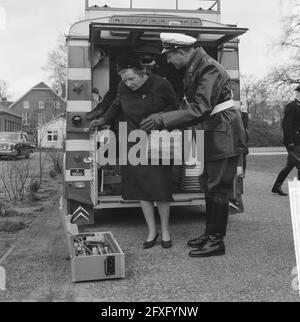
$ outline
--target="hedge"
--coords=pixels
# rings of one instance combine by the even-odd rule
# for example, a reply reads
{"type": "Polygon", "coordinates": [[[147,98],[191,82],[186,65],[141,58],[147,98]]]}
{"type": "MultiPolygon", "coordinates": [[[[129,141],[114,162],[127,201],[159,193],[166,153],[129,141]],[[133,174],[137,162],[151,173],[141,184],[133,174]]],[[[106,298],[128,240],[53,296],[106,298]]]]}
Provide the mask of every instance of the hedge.
{"type": "Polygon", "coordinates": [[[248,139],[249,137],[248,146],[251,147],[260,147],[279,146],[283,146],[283,135],[282,130],[280,124],[273,124],[271,125],[265,122],[257,120],[249,120],[248,127],[248,139]]]}

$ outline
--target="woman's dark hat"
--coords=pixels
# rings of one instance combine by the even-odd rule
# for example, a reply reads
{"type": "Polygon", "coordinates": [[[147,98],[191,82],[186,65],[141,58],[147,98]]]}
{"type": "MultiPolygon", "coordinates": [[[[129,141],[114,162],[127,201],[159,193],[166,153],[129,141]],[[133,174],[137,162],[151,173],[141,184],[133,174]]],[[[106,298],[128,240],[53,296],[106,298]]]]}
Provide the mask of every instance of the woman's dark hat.
{"type": "Polygon", "coordinates": [[[298,85],[295,89],[295,91],[300,92],[300,85],[298,85]]]}
{"type": "Polygon", "coordinates": [[[128,54],[118,57],[116,63],[118,72],[122,70],[128,69],[132,69],[133,68],[139,70],[143,70],[143,67],[138,58],[138,55],[134,53],[126,53],[128,54]]]}
{"type": "Polygon", "coordinates": [[[139,46],[135,49],[135,53],[137,53],[139,61],[144,65],[151,65],[155,64],[155,61],[158,55],[160,55],[161,51],[161,46],[160,44],[154,45],[155,44],[152,44],[148,45],[143,45],[139,46]]]}

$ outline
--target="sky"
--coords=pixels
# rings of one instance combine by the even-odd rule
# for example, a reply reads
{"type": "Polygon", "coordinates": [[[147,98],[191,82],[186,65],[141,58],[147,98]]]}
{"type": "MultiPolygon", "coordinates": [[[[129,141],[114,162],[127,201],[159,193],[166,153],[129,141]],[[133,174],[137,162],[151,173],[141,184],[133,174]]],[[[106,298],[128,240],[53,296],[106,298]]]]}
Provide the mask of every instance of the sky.
{"type": "MultiPolygon", "coordinates": [[[[46,64],[48,53],[55,48],[59,34],[62,33],[67,34],[71,24],[84,15],[85,0],[0,0],[0,80],[4,80],[8,83],[10,100],[15,100],[25,93],[32,87],[42,81],[49,83],[46,72],[42,69],[46,64]]],[[[236,24],[240,27],[250,28],[248,32],[240,38],[240,70],[245,75],[254,75],[261,78],[267,72],[271,65],[279,64],[286,58],[272,49],[272,43],[281,35],[283,14],[280,4],[283,0],[221,0],[221,23],[236,24]]],[[[104,0],[103,3],[116,3],[120,2],[125,3],[129,0],[104,0]]],[[[142,3],[148,3],[152,0],[132,0],[142,3]]],[[[184,2],[191,1],[197,4],[197,0],[179,0],[184,2]]],[[[162,1],[153,0],[157,3],[162,1]]]]}

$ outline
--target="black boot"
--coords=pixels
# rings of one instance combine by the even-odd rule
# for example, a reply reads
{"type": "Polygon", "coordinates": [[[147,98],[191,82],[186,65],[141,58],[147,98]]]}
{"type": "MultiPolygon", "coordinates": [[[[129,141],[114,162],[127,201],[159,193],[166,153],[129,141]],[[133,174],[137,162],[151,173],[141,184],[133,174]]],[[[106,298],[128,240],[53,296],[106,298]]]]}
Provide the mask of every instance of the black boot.
{"type": "Polygon", "coordinates": [[[220,203],[212,202],[211,206],[211,214],[207,218],[207,223],[206,232],[208,236],[207,242],[200,248],[190,251],[189,256],[192,257],[206,257],[224,255],[225,253],[225,246],[223,240],[226,234],[226,230],[227,228],[229,204],[227,203],[220,203]]]}
{"type": "MultiPolygon", "coordinates": [[[[200,248],[206,243],[208,239],[208,235],[206,231],[204,234],[199,237],[195,239],[189,240],[187,243],[188,246],[194,248],[200,248]]],[[[211,212],[212,198],[208,197],[205,198],[206,212],[205,216],[206,222],[206,228],[208,225],[209,220],[208,217],[209,217],[211,212]]]]}
{"type": "Polygon", "coordinates": [[[192,248],[201,248],[208,240],[209,235],[205,232],[204,234],[197,238],[192,240],[189,240],[187,243],[188,246],[192,248]]]}
{"type": "Polygon", "coordinates": [[[287,196],[288,194],[283,191],[280,184],[277,184],[275,183],[272,189],[272,193],[277,193],[282,196],[287,196]]]}
{"type": "Polygon", "coordinates": [[[224,255],[225,253],[225,245],[221,236],[222,235],[217,234],[215,235],[209,235],[209,238],[205,245],[200,248],[190,251],[189,256],[192,257],[207,257],[224,255]]]}

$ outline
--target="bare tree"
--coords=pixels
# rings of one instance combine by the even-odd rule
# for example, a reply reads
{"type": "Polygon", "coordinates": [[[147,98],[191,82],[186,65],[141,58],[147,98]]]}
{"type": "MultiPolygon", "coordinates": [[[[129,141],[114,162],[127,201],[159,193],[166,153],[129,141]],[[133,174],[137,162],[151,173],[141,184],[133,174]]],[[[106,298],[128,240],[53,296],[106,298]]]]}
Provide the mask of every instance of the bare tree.
{"type": "Polygon", "coordinates": [[[265,120],[266,114],[267,114],[266,105],[267,98],[266,94],[265,85],[263,81],[257,79],[252,76],[241,76],[241,90],[242,100],[247,108],[247,111],[252,119],[261,120],[265,120]]]}
{"type": "Polygon", "coordinates": [[[268,80],[274,84],[280,85],[284,85],[286,84],[292,86],[296,84],[300,84],[300,4],[299,0],[281,0],[281,6],[287,6],[288,10],[288,14],[284,15],[283,20],[283,30],[282,34],[276,43],[275,42],[274,50],[284,52],[289,57],[283,65],[276,67],[270,72],[268,76],[268,80]]]}
{"type": "Polygon", "coordinates": [[[300,59],[298,64],[295,60],[295,62],[288,63],[284,65],[277,67],[273,68],[273,70],[267,76],[269,83],[275,84],[279,86],[290,85],[290,87],[295,85],[296,84],[300,84],[300,59]]]}
{"type": "Polygon", "coordinates": [[[49,53],[46,65],[43,69],[49,73],[49,80],[51,81],[52,87],[56,93],[61,96],[64,95],[66,83],[67,73],[67,50],[65,38],[64,34],[60,34],[58,38],[56,47],[49,53]]]}
{"type": "Polygon", "coordinates": [[[7,90],[8,92],[8,85],[6,81],[2,80],[0,80],[0,101],[7,99],[8,94],[7,90]]]}
{"type": "MultiPolygon", "coordinates": [[[[300,52],[300,4],[299,0],[281,0],[281,6],[288,5],[289,13],[284,17],[284,21],[283,32],[280,38],[278,43],[281,47],[286,48],[290,48],[294,49],[295,54],[300,52]]],[[[299,55],[297,60],[300,60],[299,55]]]]}

